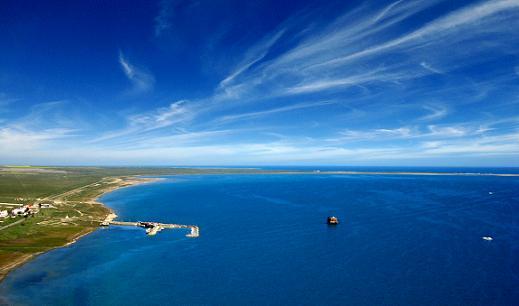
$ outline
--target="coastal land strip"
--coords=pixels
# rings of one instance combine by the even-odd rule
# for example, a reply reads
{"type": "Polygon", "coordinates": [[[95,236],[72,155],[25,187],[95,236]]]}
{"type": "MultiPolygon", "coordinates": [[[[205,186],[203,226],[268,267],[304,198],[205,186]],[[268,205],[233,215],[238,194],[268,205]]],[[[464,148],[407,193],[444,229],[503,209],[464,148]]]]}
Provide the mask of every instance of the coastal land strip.
{"type": "MultiPolygon", "coordinates": [[[[37,212],[25,216],[9,217],[1,219],[0,228],[0,281],[11,271],[37,255],[52,249],[69,245],[98,228],[101,222],[111,217],[113,220],[116,216],[112,210],[97,201],[97,198],[104,194],[120,188],[159,180],[154,178],[128,177],[105,177],[96,182],[53,195],[34,198],[30,196],[17,196],[13,202],[21,201],[37,208],[37,212]]],[[[16,178],[15,181],[20,182],[25,189],[28,185],[23,185],[24,180],[33,178],[16,178]]],[[[6,209],[5,205],[0,205],[0,211],[6,209]]],[[[0,182],[3,178],[0,174],[0,182]]]]}
{"type": "Polygon", "coordinates": [[[469,173],[447,172],[413,172],[369,171],[269,170],[253,168],[217,168],[125,167],[58,167],[26,166],[0,166],[0,212],[27,205],[35,208],[37,212],[23,216],[0,218],[0,282],[12,270],[40,254],[55,248],[66,246],[97,229],[103,221],[111,221],[117,217],[115,213],[97,200],[101,195],[123,187],[152,182],[161,179],[151,176],[174,175],[260,174],[376,175],[422,175],[490,176],[519,176],[517,173],[469,173]]]}

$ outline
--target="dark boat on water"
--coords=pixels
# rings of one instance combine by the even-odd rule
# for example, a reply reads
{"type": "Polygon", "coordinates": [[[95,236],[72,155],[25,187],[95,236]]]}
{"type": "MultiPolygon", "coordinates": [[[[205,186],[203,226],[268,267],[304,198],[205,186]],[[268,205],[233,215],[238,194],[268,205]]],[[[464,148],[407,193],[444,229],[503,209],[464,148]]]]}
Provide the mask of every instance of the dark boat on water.
{"type": "Polygon", "coordinates": [[[338,218],[334,216],[329,216],[327,219],[327,223],[330,225],[335,225],[339,224],[338,218]]]}

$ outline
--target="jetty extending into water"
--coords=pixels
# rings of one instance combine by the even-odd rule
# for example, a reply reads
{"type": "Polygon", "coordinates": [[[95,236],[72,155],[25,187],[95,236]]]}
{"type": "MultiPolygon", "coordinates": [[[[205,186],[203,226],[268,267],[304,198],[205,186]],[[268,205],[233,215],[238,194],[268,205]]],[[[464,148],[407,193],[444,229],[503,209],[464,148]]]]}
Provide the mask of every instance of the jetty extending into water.
{"type": "Polygon", "coordinates": [[[100,225],[106,226],[110,225],[125,226],[132,226],[141,227],[146,229],[146,234],[151,236],[156,234],[164,229],[190,229],[190,232],[185,236],[191,238],[195,238],[199,237],[199,227],[195,225],[170,224],[154,222],[145,222],[141,221],[137,222],[117,221],[105,221],[100,225]]]}

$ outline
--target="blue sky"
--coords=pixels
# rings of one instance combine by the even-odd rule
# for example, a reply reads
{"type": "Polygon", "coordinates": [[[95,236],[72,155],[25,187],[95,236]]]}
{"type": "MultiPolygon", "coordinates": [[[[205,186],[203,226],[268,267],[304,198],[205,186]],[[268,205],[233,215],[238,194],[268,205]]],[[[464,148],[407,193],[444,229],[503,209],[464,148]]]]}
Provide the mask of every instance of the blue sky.
{"type": "Polygon", "coordinates": [[[0,9],[0,164],[169,165],[319,165],[488,166],[519,166],[519,0],[467,1],[214,1],[1,1],[0,9]]]}

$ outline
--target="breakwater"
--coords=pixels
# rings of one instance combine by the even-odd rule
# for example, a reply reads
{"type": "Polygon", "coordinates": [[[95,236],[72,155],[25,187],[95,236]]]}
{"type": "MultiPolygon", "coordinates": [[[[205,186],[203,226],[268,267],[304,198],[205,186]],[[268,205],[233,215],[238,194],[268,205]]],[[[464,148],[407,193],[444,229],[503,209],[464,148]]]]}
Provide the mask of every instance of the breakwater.
{"type": "Polygon", "coordinates": [[[190,232],[185,236],[191,238],[197,238],[200,234],[199,227],[195,225],[172,224],[153,222],[144,222],[140,221],[136,222],[120,221],[106,221],[101,225],[130,226],[134,226],[139,227],[146,228],[146,233],[149,235],[154,235],[164,229],[190,229],[190,232]]]}

